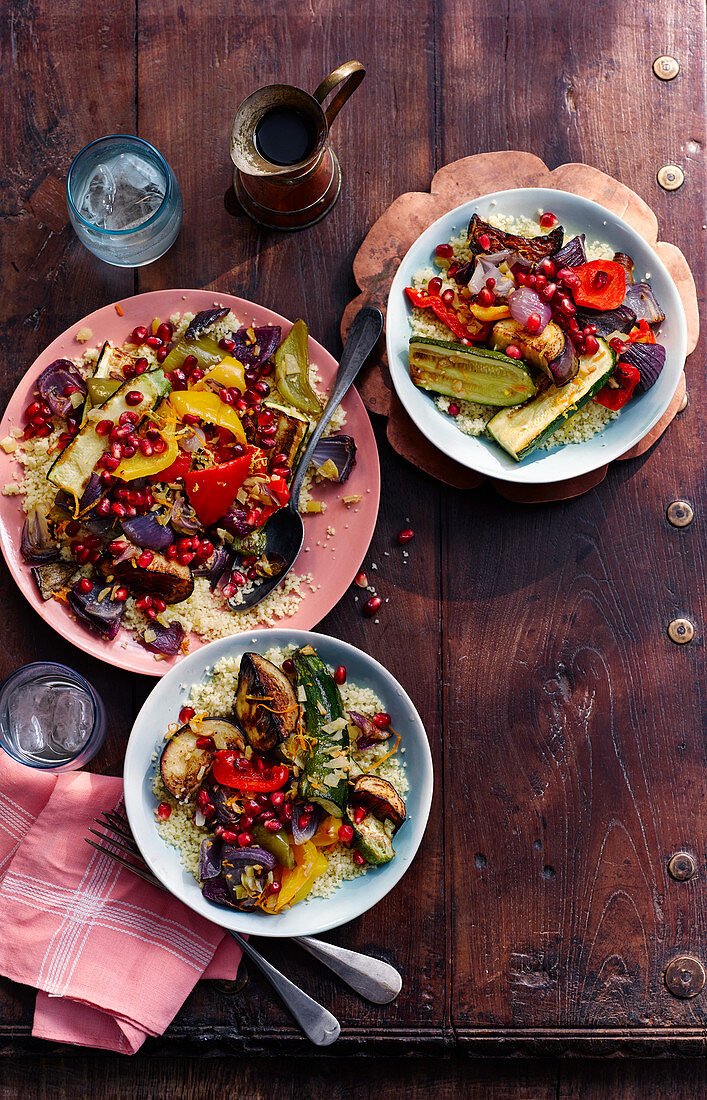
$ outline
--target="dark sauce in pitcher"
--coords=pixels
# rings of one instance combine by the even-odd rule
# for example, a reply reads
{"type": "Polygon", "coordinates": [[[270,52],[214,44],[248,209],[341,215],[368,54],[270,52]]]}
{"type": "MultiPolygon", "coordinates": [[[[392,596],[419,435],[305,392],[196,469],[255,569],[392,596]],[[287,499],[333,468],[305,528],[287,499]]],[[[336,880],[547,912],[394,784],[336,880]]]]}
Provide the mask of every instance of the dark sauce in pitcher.
{"type": "Polygon", "coordinates": [[[313,120],[302,111],[293,107],[274,107],[267,111],[258,122],[255,129],[255,146],[259,154],[268,161],[279,166],[290,166],[295,165],[306,159],[314,150],[317,135],[313,120]]]}

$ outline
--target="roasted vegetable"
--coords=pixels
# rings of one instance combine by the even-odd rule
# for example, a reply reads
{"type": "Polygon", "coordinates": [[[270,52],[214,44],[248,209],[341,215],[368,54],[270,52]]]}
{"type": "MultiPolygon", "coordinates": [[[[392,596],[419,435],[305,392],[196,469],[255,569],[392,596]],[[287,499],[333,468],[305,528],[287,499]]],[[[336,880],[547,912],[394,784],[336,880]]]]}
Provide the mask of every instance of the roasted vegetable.
{"type": "Polygon", "coordinates": [[[191,341],[196,339],[201,336],[204,332],[228,315],[230,306],[224,307],[217,307],[199,311],[190,322],[184,335],[185,341],[191,341]]]}
{"type": "Polygon", "coordinates": [[[341,434],[323,438],[316,444],[312,457],[311,462],[323,476],[340,483],[346,482],[356,462],[356,445],[353,437],[341,434]]]}
{"type": "Polygon", "coordinates": [[[184,627],[177,621],[173,621],[166,627],[156,619],[147,624],[139,639],[150,651],[167,656],[174,656],[180,652],[185,635],[184,627]]]}
{"type": "Polygon", "coordinates": [[[392,784],[376,775],[364,774],[358,778],[350,795],[351,802],[367,809],[382,821],[391,820],[396,830],[402,825],[406,817],[406,810],[405,803],[392,784]]]}
{"type": "Polygon", "coordinates": [[[539,335],[531,335],[516,321],[509,319],[497,323],[493,330],[493,341],[495,348],[505,349],[512,343],[520,349],[523,359],[539,369],[558,386],[566,385],[577,373],[579,361],[572,344],[559,325],[552,320],[539,335]]]}
{"type": "Polygon", "coordinates": [[[663,345],[656,343],[651,344],[635,342],[630,344],[626,351],[622,353],[621,360],[626,362],[637,368],[640,374],[640,379],[635,388],[635,394],[644,393],[656,383],[664,366],[666,357],[666,350],[663,345]]]}
{"type": "Polygon", "coordinates": [[[168,517],[163,510],[149,511],[143,515],[123,519],[121,525],[128,539],[135,545],[153,550],[161,550],[165,549],[174,542],[174,534],[167,521],[168,517]]]}
{"type": "Polygon", "coordinates": [[[54,594],[60,591],[66,587],[78,571],[77,563],[56,561],[51,563],[36,566],[32,568],[32,574],[42,597],[46,601],[52,598],[54,594]]]}
{"type": "Polygon", "coordinates": [[[501,406],[520,404],[535,394],[537,387],[525,364],[498,351],[421,337],[412,337],[409,347],[410,377],[416,386],[454,398],[501,406]]]}
{"type": "Polygon", "coordinates": [[[104,595],[104,585],[94,584],[89,592],[84,592],[77,582],[67,593],[67,602],[73,612],[84,622],[109,640],[113,639],[118,633],[125,605],[123,601],[111,600],[108,595],[104,595]]]}
{"type": "Polygon", "coordinates": [[[309,371],[308,330],[305,322],[300,319],[295,322],[287,336],[277,350],[275,356],[276,382],[277,388],[288,404],[309,415],[321,416],[321,404],[311,385],[309,371]]]}
{"type": "Polygon", "coordinates": [[[632,259],[628,254],[618,252],[613,255],[613,262],[620,264],[626,271],[627,284],[633,284],[634,263],[632,259]]]}
{"type": "Polygon", "coordinates": [[[282,831],[274,833],[268,831],[263,825],[255,824],[251,830],[254,841],[261,847],[275,856],[279,864],[289,869],[293,869],[295,865],[294,855],[286,833],[282,831]]]}
{"type": "Polygon", "coordinates": [[[235,703],[235,712],[242,729],[253,748],[261,752],[268,751],[287,739],[297,728],[300,708],[291,682],[282,670],[259,654],[251,652],[244,654],[241,660],[235,703]]]}
{"type": "Polygon", "coordinates": [[[160,761],[160,773],[165,787],[178,801],[185,802],[195,795],[209,771],[213,760],[213,750],[198,747],[197,742],[200,738],[207,735],[203,733],[203,726],[197,730],[188,724],[179,729],[169,740],[162,753],[160,761]]]}
{"type": "Polygon", "coordinates": [[[646,282],[637,282],[627,288],[623,304],[633,310],[637,320],[644,320],[651,325],[655,325],[665,320],[665,314],[657,300],[650,284],[646,282]]]}
{"type": "Polygon", "coordinates": [[[35,507],[25,519],[22,530],[21,539],[21,554],[25,562],[31,565],[43,565],[59,560],[59,548],[56,542],[51,538],[47,522],[42,512],[35,507]]]}
{"type": "Polygon", "coordinates": [[[624,302],[617,309],[609,311],[600,311],[589,309],[577,309],[577,320],[581,327],[592,325],[596,327],[596,335],[602,337],[608,337],[617,332],[627,333],[631,331],[636,322],[636,313],[624,302]]]}
{"type": "Polygon", "coordinates": [[[487,424],[487,433],[515,459],[520,461],[560,427],[602,388],[613,371],[615,363],[615,354],[603,339],[599,339],[599,350],[594,356],[585,356],[580,359],[579,370],[574,379],[561,388],[551,385],[526,404],[517,408],[500,410],[487,424]]]}
{"type": "Polygon", "coordinates": [[[275,352],[280,342],[281,334],[281,326],[256,326],[252,327],[244,327],[230,334],[235,346],[231,354],[247,368],[257,367],[269,359],[275,352]]]}
{"type": "Polygon", "coordinates": [[[555,265],[556,269],[577,267],[586,262],[586,256],[584,247],[585,243],[585,234],[581,234],[572,238],[552,256],[552,261],[555,265]]]}
{"type": "Polygon", "coordinates": [[[140,553],[137,549],[134,557],[125,559],[117,563],[110,557],[102,557],[95,566],[99,574],[107,580],[112,578],[127,586],[134,595],[148,595],[161,598],[168,604],[178,603],[189,598],[193,591],[194,583],[189,567],[169,559],[158,553],[154,553],[151,561],[143,566],[136,564],[140,553]]]}
{"type": "Polygon", "coordinates": [[[373,866],[379,866],[390,862],[395,855],[392,839],[393,826],[391,821],[385,822],[380,821],[374,814],[370,813],[358,822],[350,821],[354,832],[354,839],[356,848],[366,861],[373,866]]]}
{"type": "Polygon", "coordinates": [[[471,219],[468,231],[469,246],[472,253],[476,255],[483,253],[492,255],[500,252],[509,250],[528,263],[533,264],[547,257],[551,257],[561,248],[564,237],[564,229],[560,224],[549,233],[530,238],[503,232],[484,221],[475,213],[471,219]]]}
{"type": "Polygon", "coordinates": [[[41,396],[49,406],[54,415],[66,417],[83,403],[87,391],[86,382],[74,363],[66,359],[57,359],[42,371],[37,380],[36,386],[41,396]]]}
{"type": "Polygon", "coordinates": [[[283,454],[287,457],[285,464],[292,470],[295,466],[304,442],[309,432],[309,421],[306,417],[287,409],[273,402],[265,402],[263,406],[272,411],[274,415],[273,426],[275,430],[275,437],[271,454],[283,454]]]}
{"type": "Polygon", "coordinates": [[[348,724],[340,693],[332,675],[311,646],[305,646],[294,654],[292,658],[297,672],[298,692],[303,694],[305,755],[305,763],[299,786],[300,794],[304,800],[318,804],[328,813],[341,818],[346,809],[350,758],[348,724]]]}

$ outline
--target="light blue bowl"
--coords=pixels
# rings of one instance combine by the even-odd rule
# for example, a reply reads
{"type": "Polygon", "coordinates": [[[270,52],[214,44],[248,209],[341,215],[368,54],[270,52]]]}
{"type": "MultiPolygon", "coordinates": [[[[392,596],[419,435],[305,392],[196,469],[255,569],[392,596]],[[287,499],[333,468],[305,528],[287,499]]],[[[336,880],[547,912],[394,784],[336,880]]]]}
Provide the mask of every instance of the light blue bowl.
{"type": "Polygon", "coordinates": [[[138,714],[127,747],[124,771],[125,804],[130,825],[144,859],[158,879],[181,901],[213,922],[226,928],[260,936],[285,937],[319,933],[355,919],[382,899],[405,874],[420,845],[429,814],[433,788],[433,773],[431,755],[425,729],[411,700],[393,676],[373,658],[345,642],[312,632],[279,628],[254,633],[241,633],[209,644],[181,661],[160,679],[138,714]],[[193,684],[201,681],[218,660],[251,651],[265,652],[271,648],[311,644],[323,660],[331,666],[346,665],[349,681],[374,690],[391,715],[393,728],[401,734],[409,788],[406,798],[407,819],[395,837],[396,855],[392,862],[347,882],[329,898],[308,900],[281,914],[241,913],[221,908],[204,899],[196,881],[181,865],[178,851],[164,843],[156,828],[155,801],[152,789],[155,750],[161,751],[168,725],[175,722],[193,684]]]}
{"type": "Polygon", "coordinates": [[[451,210],[425,230],[408,250],[394,278],[389,295],[386,322],[387,353],[392,380],[401,403],[422,433],[441,451],[468,468],[499,480],[529,484],[556,482],[584,475],[619,457],[640,441],[665,413],[676,390],[684,366],[686,354],[686,320],[678,291],[667,269],[647,241],[619,217],[591,200],[553,189],[523,188],[489,194],[451,210]],[[466,229],[473,212],[486,220],[492,214],[533,217],[539,209],[555,212],[569,237],[584,232],[588,241],[602,241],[634,258],[636,282],[649,279],[666,316],[657,335],[666,348],[666,362],[657,383],[646,393],[631,401],[604,430],[585,442],[536,451],[518,463],[487,438],[466,436],[456,427],[454,421],[436,407],[433,397],[413,385],[409,373],[409,303],[403,289],[411,284],[413,273],[432,264],[436,245],[466,229]]]}

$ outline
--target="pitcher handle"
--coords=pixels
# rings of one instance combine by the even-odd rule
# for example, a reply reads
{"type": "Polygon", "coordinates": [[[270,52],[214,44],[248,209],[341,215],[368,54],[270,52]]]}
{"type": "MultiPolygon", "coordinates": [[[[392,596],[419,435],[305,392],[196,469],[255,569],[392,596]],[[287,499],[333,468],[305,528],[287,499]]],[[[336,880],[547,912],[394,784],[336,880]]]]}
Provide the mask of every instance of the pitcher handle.
{"type": "Polygon", "coordinates": [[[321,105],[326,98],[338,85],[343,84],[327,108],[325,114],[327,127],[330,127],[342,106],[361,83],[366,73],[364,66],[359,61],[350,61],[340,66],[322,81],[313,94],[315,98],[321,105]]]}

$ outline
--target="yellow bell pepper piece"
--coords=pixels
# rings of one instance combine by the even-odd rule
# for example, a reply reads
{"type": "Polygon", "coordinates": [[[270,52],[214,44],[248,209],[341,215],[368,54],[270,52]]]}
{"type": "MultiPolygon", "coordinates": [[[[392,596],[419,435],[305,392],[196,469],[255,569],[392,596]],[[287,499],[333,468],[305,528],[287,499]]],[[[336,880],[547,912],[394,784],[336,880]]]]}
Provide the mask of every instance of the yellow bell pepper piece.
{"type": "Polygon", "coordinates": [[[189,414],[198,416],[201,420],[206,421],[231,432],[241,444],[247,445],[245,433],[240,419],[234,409],[227,405],[214,393],[187,390],[172,392],[169,398],[169,402],[180,419],[189,414]]]}
{"type": "Polygon", "coordinates": [[[327,870],[328,862],[325,857],[316,847],[310,840],[302,845],[292,844],[295,861],[295,869],[284,871],[280,880],[281,888],[277,895],[269,895],[261,905],[269,913],[277,913],[295,904],[308,895],[316,879],[327,870]]]}
{"type": "Polygon", "coordinates": [[[481,306],[474,302],[469,302],[468,307],[473,315],[479,320],[483,322],[493,322],[511,317],[511,312],[507,305],[485,306],[481,306]]]}
{"type": "Polygon", "coordinates": [[[221,362],[210,369],[201,380],[189,388],[196,391],[208,390],[207,382],[216,382],[228,387],[236,387],[243,393],[246,387],[243,364],[232,356],[226,356],[221,362]]]}
{"type": "Polygon", "coordinates": [[[341,819],[330,815],[321,821],[317,830],[311,838],[311,842],[318,848],[323,847],[327,847],[338,842],[338,832],[342,824],[341,819]]]}
{"type": "Polygon", "coordinates": [[[146,456],[139,452],[130,458],[123,459],[115,471],[114,476],[124,481],[130,481],[140,478],[152,476],[168,468],[177,459],[179,452],[175,421],[171,420],[162,427],[162,436],[167,443],[167,449],[160,453],[146,456]]]}
{"type": "Polygon", "coordinates": [[[324,874],[328,867],[328,861],[323,853],[317,849],[317,853],[304,883],[296,893],[291,901],[291,905],[295,905],[304,899],[310,892],[317,878],[324,874]]]}

